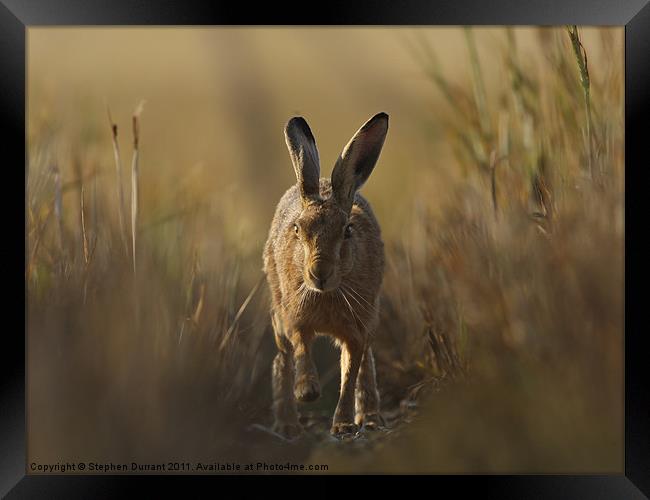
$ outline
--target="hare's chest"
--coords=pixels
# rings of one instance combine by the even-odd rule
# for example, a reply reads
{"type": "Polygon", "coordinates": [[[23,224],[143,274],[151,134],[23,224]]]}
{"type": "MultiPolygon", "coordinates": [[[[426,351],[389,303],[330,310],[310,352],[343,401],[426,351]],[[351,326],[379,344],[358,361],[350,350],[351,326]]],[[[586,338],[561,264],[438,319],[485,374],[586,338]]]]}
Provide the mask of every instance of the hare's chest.
{"type": "Polygon", "coordinates": [[[332,293],[318,296],[295,312],[291,321],[297,330],[310,331],[325,335],[329,335],[343,341],[353,337],[363,338],[373,320],[363,309],[353,307],[357,304],[342,295],[332,293]]]}

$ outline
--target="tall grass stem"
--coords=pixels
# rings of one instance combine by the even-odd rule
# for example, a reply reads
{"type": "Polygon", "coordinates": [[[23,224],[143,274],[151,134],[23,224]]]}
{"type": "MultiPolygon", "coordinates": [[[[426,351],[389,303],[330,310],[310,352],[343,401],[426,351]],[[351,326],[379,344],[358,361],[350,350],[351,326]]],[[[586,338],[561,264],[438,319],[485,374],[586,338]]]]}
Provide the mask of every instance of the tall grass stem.
{"type": "Polygon", "coordinates": [[[126,235],[126,225],[124,211],[125,213],[124,205],[125,205],[123,192],[122,169],[118,138],[118,126],[113,122],[110,110],[107,105],[107,111],[109,122],[111,129],[111,133],[116,173],[116,188],[118,207],[118,214],[120,229],[120,235],[124,248],[126,256],[128,257],[128,247],[126,235]]]}
{"type": "Polygon", "coordinates": [[[581,41],[576,25],[569,25],[567,30],[573,49],[579,72],[581,85],[583,92],[585,106],[586,118],[587,150],[589,174],[593,180],[593,157],[592,134],[592,114],[591,110],[590,81],[587,53],[581,41]]]}

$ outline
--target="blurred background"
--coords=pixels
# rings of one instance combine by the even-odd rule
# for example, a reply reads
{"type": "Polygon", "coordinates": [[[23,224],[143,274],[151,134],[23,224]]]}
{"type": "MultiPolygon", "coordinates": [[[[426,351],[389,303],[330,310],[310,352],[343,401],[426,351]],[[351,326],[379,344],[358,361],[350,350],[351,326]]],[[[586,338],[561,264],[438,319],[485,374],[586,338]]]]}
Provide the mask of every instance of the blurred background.
{"type": "Polygon", "coordinates": [[[624,231],[623,28],[437,28],[29,28],[28,37],[27,287],[28,291],[28,453],[30,461],[94,460],[101,461],[287,461],[325,463],[336,472],[621,472],[623,465],[623,287],[624,231]],[[362,123],[380,110],[390,114],[390,130],[378,165],[363,190],[382,226],[387,253],[381,327],[376,340],[379,385],[388,428],[347,442],[333,441],[326,436],[338,392],[338,355],[326,340],[318,343],[316,356],[323,388],[321,401],[300,407],[308,436],[294,444],[270,434],[270,367],[275,351],[269,322],[267,286],[261,281],[262,249],[277,201],[295,179],[282,134],[291,115],[305,115],[316,137],[325,177],[346,142],[362,123]]]}

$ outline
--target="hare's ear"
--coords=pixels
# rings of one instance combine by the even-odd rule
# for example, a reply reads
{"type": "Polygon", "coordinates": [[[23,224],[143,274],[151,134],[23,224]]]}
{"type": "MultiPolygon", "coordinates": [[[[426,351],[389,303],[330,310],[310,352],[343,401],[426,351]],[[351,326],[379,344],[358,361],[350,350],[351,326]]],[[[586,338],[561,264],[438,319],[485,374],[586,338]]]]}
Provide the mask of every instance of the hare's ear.
{"type": "Polygon", "coordinates": [[[287,124],[285,128],[285,138],[295,172],[302,199],[305,201],[319,197],[319,187],[320,169],[319,156],[314,137],[305,119],[301,117],[293,117],[287,124]]]}
{"type": "Polygon", "coordinates": [[[355,134],[343,150],[337,161],[333,170],[331,179],[333,194],[339,206],[347,212],[351,210],[356,191],[363,185],[370,175],[379,157],[388,129],[388,115],[384,113],[379,113],[366,122],[355,134]]]}

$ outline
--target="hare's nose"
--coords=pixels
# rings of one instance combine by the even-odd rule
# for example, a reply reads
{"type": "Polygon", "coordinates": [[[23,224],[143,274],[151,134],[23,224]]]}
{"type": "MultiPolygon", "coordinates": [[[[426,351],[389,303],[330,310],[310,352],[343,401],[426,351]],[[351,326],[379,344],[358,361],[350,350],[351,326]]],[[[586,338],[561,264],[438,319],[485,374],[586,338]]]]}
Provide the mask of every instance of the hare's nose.
{"type": "Polygon", "coordinates": [[[325,290],[328,279],[332,276],[333,272],[332,268],[329,267],[324,269],[320,268],[314,269],[309,269],[309,275],[315,287],[319,290],[325,290]]]}

